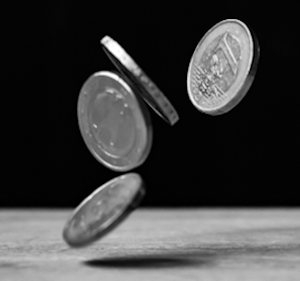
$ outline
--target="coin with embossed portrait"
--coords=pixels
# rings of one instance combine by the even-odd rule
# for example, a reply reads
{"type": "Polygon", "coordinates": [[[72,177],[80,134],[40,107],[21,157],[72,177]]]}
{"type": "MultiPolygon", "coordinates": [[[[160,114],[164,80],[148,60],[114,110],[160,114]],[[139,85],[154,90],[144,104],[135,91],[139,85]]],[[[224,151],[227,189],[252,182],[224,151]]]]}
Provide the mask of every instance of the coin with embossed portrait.
{"type": "Polygon", "coordinates": [[[198,44],[193,54],[189,65],[187,79],[187,88],[189,97],[193,105],[202,112],[213,115],[217,115],[225,113],[234,108],[245,96],[253,82],[256,73],[260,52],[257,38],[254,33],[241,21],[234,19],[228,19],[220,22],[211,28],[203,37],[198,44]]]}

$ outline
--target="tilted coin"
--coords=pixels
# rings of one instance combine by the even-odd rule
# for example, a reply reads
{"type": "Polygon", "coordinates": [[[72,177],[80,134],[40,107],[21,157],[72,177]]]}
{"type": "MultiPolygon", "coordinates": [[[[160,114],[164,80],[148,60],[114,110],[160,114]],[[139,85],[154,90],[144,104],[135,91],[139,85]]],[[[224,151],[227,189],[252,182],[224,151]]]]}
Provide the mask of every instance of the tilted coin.
{"type": "Polygon", "coordinates": [[[257,68],[260,52],[257,38],[253,32],[251,33],[249,29],[243,22],[233,19],[228,19],[217,24],[208,31],[200,41],[194,52],[189,65],[187,77],[187,88],[189,97],[193,105],[200,111],[213,115],[217,115],[227,112],[233,108],[239,103],[248,91],[254,79],[257,68]]]}
{"type": "Polygon", "coordinates": [[[66,243],[73,247],[81,247],[86,246],[98,240],[108,233],[121,223],[139,204],[145,193],[142,179],[137,173],[129,173],[113,179],[101,186],[85,199],[75,210],[68,220],[63,230],[63,237],[66,243]]]}
{"type": "Polygon", "coordinates": [[[104,46],[104,50],[108,56],[118,69],[139,89],[139,93],[142,97],[154,111],[168,123],[173,126],[179,119],[179,115],[169,100],[157,86],[127,53],[120,44],[108,36],[102,38],[101,42],[104,46]]]}
{"type": "Polygon", "coordinates": [[[126,171],[135,168],[143,163],[147,157],[150,151],[152,143],[152,128],[150,115],[146,106],[143,101],[123,78],[119,74],[107,71],[101,71],[92,75],[84,85],[79,97],[78,106],[78,116],[80,131],[86,145],[95,158],[102,164],[108,168],[117,171],[126,171]]]}

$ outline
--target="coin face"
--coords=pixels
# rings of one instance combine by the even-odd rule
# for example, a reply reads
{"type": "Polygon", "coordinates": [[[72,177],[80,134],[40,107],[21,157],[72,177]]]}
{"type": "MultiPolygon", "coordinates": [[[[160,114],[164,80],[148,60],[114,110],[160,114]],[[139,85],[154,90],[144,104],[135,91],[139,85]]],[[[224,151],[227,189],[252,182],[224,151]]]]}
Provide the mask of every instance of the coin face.
{"type": "Polygon", "coordinates": [[[111,180],[97,189],[78,206],[68,220],[63,230],[63,239],[72,247],[82,247],[90,244],[101,238],[117,226],[137,207],[144,195],[145,191],[143,185],[142,178],[136,173],[125,174],[111,180]]]}
{"type": "Polygon", "coordinates": [[[200,41],[194,52],[189,65],[187,77],[187,88],[189,97],[193,105],[202,112],[214,115],[221,114],[227,112],[236,106],[242,99],[248,91],[254,79],[258,63],[259,53],[259,48],[258,41],[254,33],[250,31],[244,23],[238,20],[231,19],[223,21],[217,24],[208,31],[200,41]]]}
{"type": "Polygon", "coordinates": [[[118,69],[120,71],[140,90],[138,92],[148,105],[162,118],[171,125],[173,125],[179,120],[179,116],[177,112],[169,100],[157,86],[127,53],[120,45],[120,44],[108,36],[102,37],[101,43],[104,47],[104,50],[108,56],[118,69]]]}
{"type": "Polygon", "coordinates": [[[150,115],[143,101],[119,75],[108,71],[103,71],[94,74],[85,82],[80,94],[78,104],[78,118],[81,134],[87,146],[92,154],[100,163],[113,170],[118,171],[127,171],[141,165],[147,157],[150,151],[152,143],[152,128],[150,115]]]}

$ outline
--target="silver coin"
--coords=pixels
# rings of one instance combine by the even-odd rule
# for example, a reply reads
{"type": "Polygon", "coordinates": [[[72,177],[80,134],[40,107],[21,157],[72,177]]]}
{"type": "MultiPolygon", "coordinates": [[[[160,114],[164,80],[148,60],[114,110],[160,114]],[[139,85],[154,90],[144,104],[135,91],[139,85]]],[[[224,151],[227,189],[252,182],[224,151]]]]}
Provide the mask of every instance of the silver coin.
{"type": "Polygon", "coordinates": [[[213,115],[217,115],[225,113],[234,108],[245,96],[253,82],[257,69],[260,51],[257,38],[254,32],[250,32],[249,28],[241,21],[234,19],[229,19],[220,22],[211,28],[203,37],[198,44],[193,54],[189,65],[187,77],[187,87],[189,98],[194,106],[202,112],[213,115]]]}
{"type": "Polygon", "coordinates": [[[72,247],[81,247],[86,246],[98,240],[111,231],[123,221],[139,204],[145,193],[142,179],[137,173],[130,173],[115,178],[101,186],[85,199],[74,211],[67,221],[63,230],[63,237],[66,243],[72,247]]]}
{"type": "Polygon", "coordinates": [[[143,163],[147,157],[150,151],[152,143],[152,128],[150,115],[146,106],[142,100],[122,77],[116,73],[106,71],[102,71],[94,74],[85,82],[80,93],[78,103],[78,118],[80,131],[86,145],[95,158],[102,164],[108,168],[117,171],[127,171],[137,167],[143,163]]]}
{"type": "Polygon", "coordinates": [[[173,125],[179,120],[179,116],[177,112],[169,100],[152,80],[146,74],[128,54],[119,43],[114,40],[108,36],[106,36],[101,39],[101,43],[104,47],[104,50],[108,56],[118,69],[120,71],[132,82],[139,91],[138,92],[148,105],[162,118],[171,125],[173,125]]]}

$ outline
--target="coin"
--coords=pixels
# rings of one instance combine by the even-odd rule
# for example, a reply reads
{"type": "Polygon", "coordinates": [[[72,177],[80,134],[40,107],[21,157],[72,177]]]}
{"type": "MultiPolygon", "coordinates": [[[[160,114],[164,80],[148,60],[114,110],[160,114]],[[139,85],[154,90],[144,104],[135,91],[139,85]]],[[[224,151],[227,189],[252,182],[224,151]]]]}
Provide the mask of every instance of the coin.
{"type": "Polygon", "coordinates": [[[179,116],[177,112],[174,107],[168,99],[158,87],[146,74],[137,64],[127,53],[121,46],[121,45],[110,37],[105,35],[101,40],[104,50],[108,56],[115,65],[123,74],[125,76],[139,89],[139,93],[149,106],[162,118],[171,125],[173,125],[179,120],[179,116]]]}
{"type": "Polygon", "coordinates": [[[119,74],[107,71],[101,71],[92,75],[84,84],[80,93],[78,101],[78,118],[80,131],[86,145],[94,157],[102,164],[111,170],[120,171],[127,171],[141,165],[146,159],[150,151],[152,143],[152,131],[151,118],[148,109],[141,98],[119,74]]]}
{"type": "Polygon", "coordinates": [[[67,221],[63,230],[63,238],[67,244],[73,247],[81,247],[86,246],[98,240],[111,231],[121,223],[139,204],[145,193],[142,179],[137,173],[130,173],[115,178],[102,185],[84,200],[74,211],[67,221]]]}
{"type": "Polygon", "coordinates": [[[190,61],[187,76],[187,87],[189,98],[193,105],[202,112],[213,115],[217,115],[227,112],[232,109],[241,101],[248,91],[254,79],[257,69],[260,49],[257,38],[254,32],[250,32],[249,28],[241,21],[234,19],[229,19],[219,22],[214,26],[202,37],[195,50],[190,61]]]}

